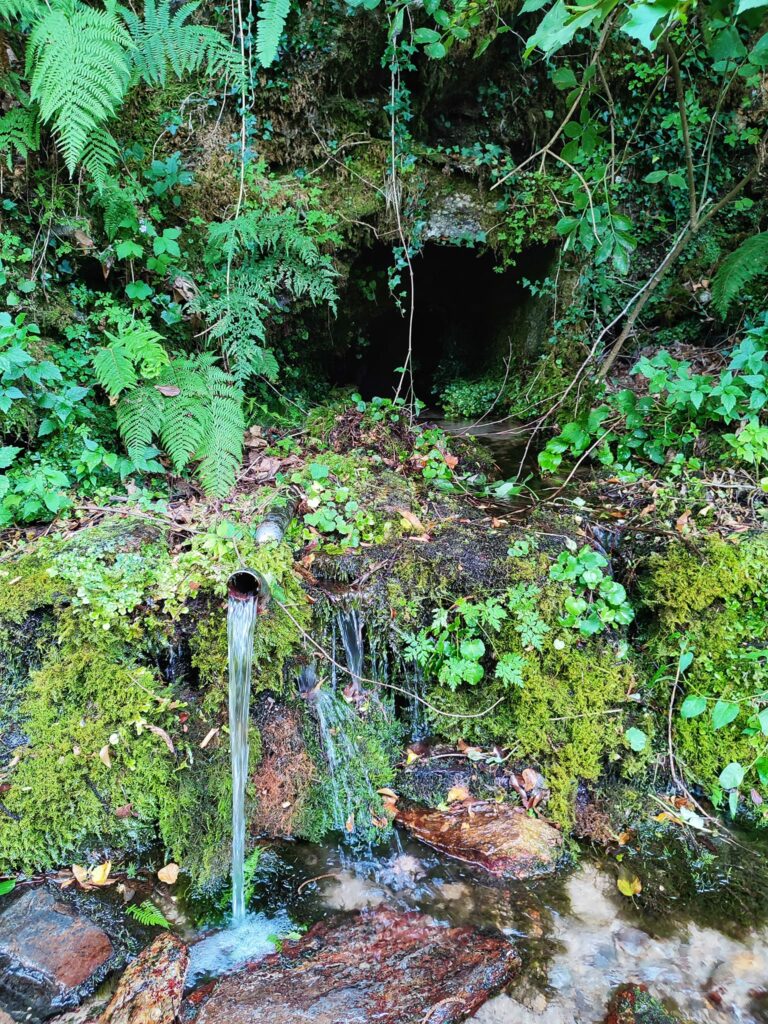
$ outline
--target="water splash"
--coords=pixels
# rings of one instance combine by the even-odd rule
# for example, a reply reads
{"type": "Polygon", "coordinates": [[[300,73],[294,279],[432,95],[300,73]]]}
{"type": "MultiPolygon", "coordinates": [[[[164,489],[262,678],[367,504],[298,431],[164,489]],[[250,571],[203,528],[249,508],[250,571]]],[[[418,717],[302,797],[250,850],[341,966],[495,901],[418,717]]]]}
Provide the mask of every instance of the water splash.
{"type": "Polygon", "coordinates": [[[234,596],[229,597],[227,622],[229,665],[229,720],[232,774],[232,918],[235,925],[245,920],[245,885],[244,874],[245,852],[245,792],[248,772],[249,754],[248,734],[253,644],[257,607],[255,596],[250,595],[246,597],[234,596]]]}

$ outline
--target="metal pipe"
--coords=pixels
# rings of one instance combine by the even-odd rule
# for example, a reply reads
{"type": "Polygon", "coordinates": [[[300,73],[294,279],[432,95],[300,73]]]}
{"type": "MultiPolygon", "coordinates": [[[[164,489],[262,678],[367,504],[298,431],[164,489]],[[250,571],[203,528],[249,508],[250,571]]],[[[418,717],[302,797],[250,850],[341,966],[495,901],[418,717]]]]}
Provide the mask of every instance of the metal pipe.
{"type": "Polygon", "coordinates": [[[230,575],[227,586],[229,597],[238,600],[255,600],[257,604],[257,610],[260,614],[265,611],[270,598],[270,591],[266,579],[259,573],[247,568],[242,568],[230,575]]]}
{"type": "Polygon", "coordinates": [[[280,543],[296,512],[298,505],[298,496],[291,494],[285,502],[275,503],[255,532],[255,540],[257,544],[263,544],[271,542],[280,543]]]}

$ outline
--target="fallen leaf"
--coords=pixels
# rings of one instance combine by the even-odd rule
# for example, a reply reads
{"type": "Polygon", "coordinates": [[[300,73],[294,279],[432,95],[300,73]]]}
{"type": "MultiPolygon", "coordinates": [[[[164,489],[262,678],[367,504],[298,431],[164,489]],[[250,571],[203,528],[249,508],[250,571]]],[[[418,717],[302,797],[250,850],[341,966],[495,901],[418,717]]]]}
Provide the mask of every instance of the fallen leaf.
{"type": "Polygon", "coordinates": [[[355,828],[355,816],[353,812],[349,816],[345,824],[345,828],[348,833],[352,833],[355,828]]]}
{"type": "Polygon", "coordinates": [[[112,865],[112,861],[106,861],[91,870],[89,879],[90,883],[96,886],[102,886],[106,884],[111,870],[112,865]]]}
{"type": "Polygon", "coordinates": [[[158,726],[150,723],[145,723],[145,726],[149,731],[158,736],[163,740],[171,753],[175,755],[175,749],[172,741],[167,732],[158,726]]]}
{"type": "Polygon", "coordinates": [[[160,881],[170,885],[174,885],[178,878],[180,869],[178,863],[170,862],[157,872],[157,876],[160,881]]]}
{"type": "Polygon", "coordinates": [[[94,246],[94,241],[83,231],[79,229],[75,229],[73,236],[75,241],[85,250],[92,249],[94,246]]]}
{"type": "Polygon", "coordinates": [[[420,534],[425,532],[425,529],[417,515],[410,511],[402,508],[397,508],[396,510],[407,525],[409,525],[415,532],[420,534]]]}
{"type": "Polygon", "coordinates": [[[445,463],[451,470],[455,469],[458,464],[459,460],[456,456],[449,453],[445,453],[444,458],[445,463]]]}
{"type": "Polygon", "coordinates": [[[211,741],[220,731],[219,727],[214,727],[208,732],[200,744],[200,749],[205,749],[211,741]]]}
{"type": "Polygon", "coordinates": [[[467,788],[463,786],[454,786],[449,789],[446,798],[446,803],[449,804],[466,800],[471,799],[471,795],[467,788]]]}
{"type": "Polygon", "coordinates": [[[617,880],[617,887],[624,896],[631,898],[639,894],[642,890],[642,884],[640,880],[637,876],[630,877],[624,877],[620,876],[617,880]]]}
{"type": "Polygon", "coordinates": [[[521,773],[522,782],[525,790],[529,792],[538,786],[542,780],[538,772],[528,766],[521,773]]]}
{"type": "Polygon", "coordinates": [[[409,765],[419,760],[420,760],[420,755],[411,748],[409,747],[406,754],[406,765],[409,765]]]}
{"type": "Polygon", "coordinates": [[[110,748],[109,744],[105,744],[101,749],[98,756],[107,768],[111,768],[110,748]]]}
{"type": "Polygon", "coordinates": [[[74,864],[71,869],[74,877],[81,885],[86,884],[89,874],[87,868],[74,864]]]}
{"type": "Polygon", "coordinates": [[[155,385],[155,389],[161,394],[166,397],[175,397],[181,394],[181,390],[178,386],[172,385],[155,385]]]}
{"type": "Polygon", "coordinates": [[[119,806],[115,809],[114,813],[116,817],[121,819],[133,816],[133,804],[131,803],[119,806]]]}
{"type": "Polygon", "coordinates": [[[691,514],[691,510],[688,510],[682,513],[675,523],[675,528],[679,534],[683,534],[688,527],[691,514]]]}
{"type": "Polygon", "coordinates": [[[388,788],[381,788],[377,790],[378,795],[389,798],[393,800],[397,800],[398,796],[392,789],[388,788]]]}

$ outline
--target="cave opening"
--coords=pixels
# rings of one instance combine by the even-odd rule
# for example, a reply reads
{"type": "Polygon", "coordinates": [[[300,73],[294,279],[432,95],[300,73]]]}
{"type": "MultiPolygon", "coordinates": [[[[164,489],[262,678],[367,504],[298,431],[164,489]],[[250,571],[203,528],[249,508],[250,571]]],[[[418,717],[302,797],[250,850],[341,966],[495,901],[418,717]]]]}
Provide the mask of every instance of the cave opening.
{"type": "MultiPolygon", "coordinates": [[[[497,257],[487,249],[429,243],[413,259],[415,298],[412,337],[412,359],[415,394],[424,401],[435,406],[442,384],[457,378],[473,379],[503,365],[510,354],[516,367],[524,363],[542,342],[532,337],[535,309],[543,300],[534,296],[523,281],[540,282],[548,275],[554,252],[550,246],[534,246],[520,255],[515,266],[499,270],[497,257]]],[[[349,286],[341,304],[335,359],[331,374],[335,386],[354,386],[364,399],[391,395],[408,352],[409,321],[408,270],[404,267],[394,291],[403,295],[400,309],[389,286],[393,250],[381,243],[363,250],[351,267],[349,286]]]]}

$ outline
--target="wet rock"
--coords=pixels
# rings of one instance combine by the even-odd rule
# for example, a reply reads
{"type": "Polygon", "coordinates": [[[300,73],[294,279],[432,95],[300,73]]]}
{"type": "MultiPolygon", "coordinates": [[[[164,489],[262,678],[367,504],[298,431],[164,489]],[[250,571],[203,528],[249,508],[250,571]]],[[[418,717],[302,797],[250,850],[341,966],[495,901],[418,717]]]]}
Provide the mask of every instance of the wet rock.
{"type": "Polygon", "coordinates": [[[181,1019],[185,1024],[294,1024],[311,1020],[315,1024],[418,1024],[427,1019],[431,1024],[450,1024],[463,1020],[517,973],[520,963],[512,945],[500,935],[487,935],[470,928],[443,928],[425,915],[380,908],[318,923],[300,941],[285,944],[283,950],[207,986],[192,995],[182,1006],[181,1019]]]}
{"type": "Polygon", "coordinates": [[[113,997],[97,1024],[173,1024],[179,1012],[189,958],[187,947],[180,939],[168,932],[157,937],[124,972],[113,997]]]}
{"type": "Polygon", "coordinates": [[[44,888],[25,891],[0,917],[0,1005],[16,1020],[41,1020],[77,1005],[88,991],[104,977],[110,967],[114,952],[110,938],[99,926],[44,888]]]}
{"type": "Polygon", "coordinates": [[[482,801],[466,800],[452,805],[445,811],[413,806],[396,807],[396,820],[417,838],[443,853],[464,862],[479,866],[499,877],[518,879],[532,877],[555,870],[562,848],[562,834],[544,820],[531,817],[520,809],[509,805],[482,801]]]}
{"type": "Polygon", "coordinates": [[[683,1020],[680,1016],[670,1012],[657,1000],[651,997],[643,985],[626,985],[619,989],[612,1000],[604,1024],[682,1024],[683,1020]]]}

